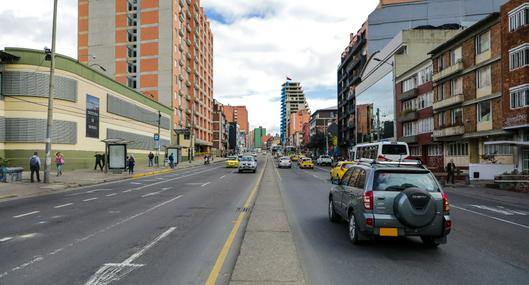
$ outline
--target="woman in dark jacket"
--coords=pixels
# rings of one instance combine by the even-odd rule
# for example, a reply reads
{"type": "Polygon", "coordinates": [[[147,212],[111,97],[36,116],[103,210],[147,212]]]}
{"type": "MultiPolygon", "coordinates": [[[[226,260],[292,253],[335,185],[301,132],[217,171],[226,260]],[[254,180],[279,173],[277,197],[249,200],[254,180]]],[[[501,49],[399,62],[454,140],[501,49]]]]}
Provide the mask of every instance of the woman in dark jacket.
{"type": "Polygon", "coordinates": [[[128,168],[129,172],[127,173],[131,174],[135,174],[134,173],[135,160],[133,156],[131,155],[128,160],[128,168]]]}

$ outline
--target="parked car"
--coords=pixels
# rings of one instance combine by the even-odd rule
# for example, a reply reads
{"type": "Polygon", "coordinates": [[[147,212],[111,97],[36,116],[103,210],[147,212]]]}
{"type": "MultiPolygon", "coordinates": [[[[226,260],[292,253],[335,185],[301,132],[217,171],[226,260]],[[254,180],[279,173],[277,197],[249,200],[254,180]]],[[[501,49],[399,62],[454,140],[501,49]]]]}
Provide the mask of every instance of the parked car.
{"type": "Polygon", "coordinates": [[[238,168],[239,166],[239,161],[237,156],[229,156],[227,159],[226,163],[226,167],[229,168],[238,168]]]}
{"type": "Polygon", "coordinates": [[[347,170],[352,167],[355,163],[350,161],[339,161],[330,171],[330,179],[332,184],[336,183],[341,180],[341,179],[347,170]]]}
{"type": "Polygon", "coordinates": [[[300,163],[299,167],[302,169],[314,169],[314,164],[311,158],[304,157],[300,159],[300,163]]]}
{"type": "Polygon", "coordinates": [[[340,181],[338,185],[331,188],[328,201],[328,214],[331,222],[337,222],[342,219],[348,222],[349,238],[354,244],[375,236],[387,236],[391,237],[410,236],[419,236],[426,245],[435,247],[442,243],[446,243],[451,227],[450,209],[447,194],[443,192],[442,188],[432,173],[418,162],[371,162],[360,162],[349,169],[340,181]]]}
{"type": "Polygon", "coordinates": [[[291,168],[292,166],[292,162],[288,156],[283,156],[285,157],[281,157],[278,162],[278,168],[284,168],[282,167],[291,168]]]}
{"type": "Polygon", "coordinates": [[[320,155],[316,161],[316,164],[320,166],[326,165],[331,166],[333,162],[333,160],[330,156],[326,155],[320,155]]]}
{"type": "Polygon", "coordinates": [[[254,173],[256,172],[257,168],[257,162],[253,156],[249,155],[243,155],[241,159],[238,168],[238,172],[240,173],[246,171],[250,171],[254,173]]]}

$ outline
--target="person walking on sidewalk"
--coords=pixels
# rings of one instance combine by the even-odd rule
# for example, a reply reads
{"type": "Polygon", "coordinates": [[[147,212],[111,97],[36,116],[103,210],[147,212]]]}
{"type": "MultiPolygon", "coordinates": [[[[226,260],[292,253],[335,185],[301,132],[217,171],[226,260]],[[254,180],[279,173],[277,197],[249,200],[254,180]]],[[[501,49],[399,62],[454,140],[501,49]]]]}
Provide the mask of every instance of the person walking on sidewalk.
{"type": "Polygon", "coordinates": [[[128,173],[130,174],[134,174],[135,159],[134,159],[133,155],[130,155],[129,159],[128,157],[128,173]]]}
{"type": "Polygon", "coordinates": [[[174,168],[174,157],[173,153],[171,153],[168,158],[169,162],[169,164],[170,168],[174,168]]]}
{"type": "Polygon", "coordinates": [[[59,152],[56,153],[55,161],[57,169],[57,176],[62,176],[63,172],[64,162],[64,156],[59,152]]]}
{"type": "Polygon", "coordinates": [[[40,177],[40,173],[39,175],[41,165],[41,161],[39,155],[38,157],[38,152],[34,152],[33,156],[31,157],[29,162],[30,166],[31,176],[31,181],[33,184],[34,180],[34,175],[36,172],[36,177],[38,182],[41,182],[40,177]]]}
{"type": "Polygon", "coordinates": [[[454,184],[454,179],[456,170],[456,166],[452,158],[449,163],[448,163],[446,167],[447,175],[447,183],[450,183],[454,184]]]}
{"type": "Polygon", "coordinates": [[[148,155],[149,162],[148,166],[151,167],[155,166],[154,165],[154,155],[151,151],[148,155]]]}
{"type": "Polygon", "coordinates": [[[104,163],[105,163],[104,159],[104,155],[97,153],[94,155],[95,159],[95,163],[94,170],[97,170],[98,165],[99,166],[101,170],[102,171],[103,171],[104,163]]]}

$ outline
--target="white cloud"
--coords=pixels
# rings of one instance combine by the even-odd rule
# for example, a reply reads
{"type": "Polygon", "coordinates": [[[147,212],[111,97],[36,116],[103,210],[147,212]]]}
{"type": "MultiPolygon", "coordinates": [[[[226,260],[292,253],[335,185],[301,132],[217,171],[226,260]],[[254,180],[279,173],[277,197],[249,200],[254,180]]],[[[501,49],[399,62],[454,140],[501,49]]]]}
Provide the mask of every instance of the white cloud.
{"type": "MultiPolygon", "coordinates": [[[[341,53],[349,41],[349,34],[358,30],[369,14],[378,4],[378,0],[353,1],[349,0],[328,0],[324,2],[317,0],[202,0],[202,6],[218,15],[223,16],[224,22],[213,21],[214,42],[215,96],[225,104],[248,105],[250,126],[263,126],[277,133],[279,122],[279,101],[280,89],[286,74],[301,82],[308,94],[308,99],[311,110],[336,105],[335,94],[328,91],[336,89],[336,69],[339,62],[341,53]],[[327,90],[328,95],[324,98],[320,96],[310,97],[319,89],[327,90]]],[[[18,0],[16,1],[4,1],[0,7],[0,47],[15,46],[39,49],[51,45],[51,37],[53,0],[18,0]]],[[[75,58],[77,53],[77,1],[70,0],[59,1],[57,51],[75,58]]]]}

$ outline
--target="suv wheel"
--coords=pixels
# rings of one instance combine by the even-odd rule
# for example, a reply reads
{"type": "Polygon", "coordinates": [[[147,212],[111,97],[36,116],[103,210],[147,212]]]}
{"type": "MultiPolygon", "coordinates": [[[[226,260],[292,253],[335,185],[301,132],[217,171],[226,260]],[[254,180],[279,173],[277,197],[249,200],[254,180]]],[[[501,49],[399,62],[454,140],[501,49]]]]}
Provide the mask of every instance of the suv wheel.
{"type": "Polygon", "coordinates": [[[351,213],[349,219],[349,224],[348,222],[349,228],[349,237],[350,241],[354,244],[358,244],[359,242],[359,232],[357,223],[355,217],[353,213],[351,213]]]}
{"type": "Polygon", "coordinates": [[[332,223],[336,223],[340,221],[340,219],[337,213],[336,213],[332,199],[333,198],[329,199],[328,213],[329,219],[332,223]]]}
{"type": "Polygon", "coordinates": [[[432,247],[434,248],[439,246],[440,244],[440,242],[435,239],[437,238],[430,236],[422,236],[420,237],[424,245],[429,246],[427,247],[432,247]]]}

